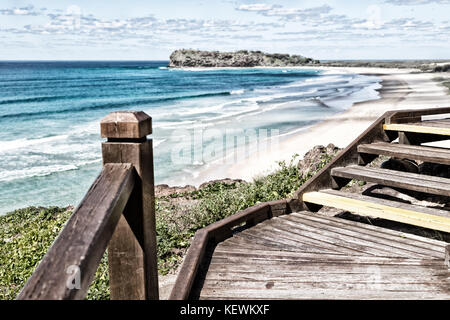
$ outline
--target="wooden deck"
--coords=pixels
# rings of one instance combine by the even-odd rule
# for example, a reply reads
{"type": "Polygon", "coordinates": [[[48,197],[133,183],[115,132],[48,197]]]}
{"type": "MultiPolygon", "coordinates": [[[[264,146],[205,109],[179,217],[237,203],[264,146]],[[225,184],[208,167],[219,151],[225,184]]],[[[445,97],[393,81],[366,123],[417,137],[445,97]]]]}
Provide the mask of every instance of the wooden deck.
{"type": "Polygon", "coordinates": [[[445,242],[438,241],[334,217],[328,217],[308,212],[299,212],[271,219],[241,232],[209,249],[195,283],[190,298],[211,299],[450,299],[450,273],[444,263],[445,242]]]}
{"type": "Polygon", "coordinates": [[[450,239],[450,209],[437,203],[413,203],[392,197],[379,198],[369,193],[344,192],[340,190],[353,180],[357,180],[410,195],[420,195],[421,199],[433,197],[450,199],[450,176],[438,172],[434,175],[420,171],[418,164],[425,162],[446,173],[450,164],[450,149],[420,145],[424,142],[450,140],[450,109],[391,111],[382,116],[326,166],[300,188],[291,199],[255,206],[199,231],[194,239],[171,295],[173,299],[450,299],[450,247],[447,242],[353,221],[334,216],[329,212],[350,212],[357,215],[383,219],[405,226],[413,226],[433,232],[443,232],[443,239],[450,239]],[[400,167],[386,165],[379,167],[370,164],[379,156],[388,156],[400,167]],[[419,161],[413,165],[411,160],[419,161]],[[432,120],[424,119],[431,116],[432,120]]]}
{"type": "MultiPolygon", "coordinates": [[[[291,198],[257,204],[199,230],[195,234],[169,299],[450,299],[450,245],[446,242],[410,234],[413,229],[448,242],[450,237],[450,148],[422,146],[423,143],[450,140],[450,108],[391,111],[385,113],[300,188],[291,198]],[[410,200],[388,194],[383,198],[367,189],[341,190],[354,180],[359,180],[379,189],[386,189],[406,195],[410,200]],[[349,220],[334,215],[343,211],[352,213],[358,221],[374,221],[368,218],[383,218],[379,227],[349,220]],[[387,163],[372,162],[380,156],[391,157],[387,163]]],[[[147,137],[152,131],[152,120],[146,113],[121,111],[110,114],[101,121],[101,134],[107,141],[102,143],[103,169],[61,232],[19,294],[17,299],[84,299],[106,248],[108,252],[111,299],[159,299],[158,285],[152,142],[147,137]]]]}

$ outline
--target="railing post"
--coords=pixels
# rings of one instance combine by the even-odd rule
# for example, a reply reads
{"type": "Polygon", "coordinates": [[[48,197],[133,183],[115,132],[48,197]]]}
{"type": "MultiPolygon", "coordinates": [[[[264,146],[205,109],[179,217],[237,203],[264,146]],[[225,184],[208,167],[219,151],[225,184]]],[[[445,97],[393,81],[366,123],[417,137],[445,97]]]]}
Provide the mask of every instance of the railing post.
{"type": "Polygon", "coordinates": [[[136,186],[126,206],[108,247],[108,254],[110,278],[111,300],[137,300],[150,299],[155,300],[159,298],[158,285],[155,215],[153,159],[152,139],[147,139],[147,135],[152,133],[152,118],[143,112],[119,111],[108,114],[101,122],[101,136],[108,139],[102,145],[103,164],[112,163],[129,163],[133,164],[140,179],[136,182],[136,186]]]}

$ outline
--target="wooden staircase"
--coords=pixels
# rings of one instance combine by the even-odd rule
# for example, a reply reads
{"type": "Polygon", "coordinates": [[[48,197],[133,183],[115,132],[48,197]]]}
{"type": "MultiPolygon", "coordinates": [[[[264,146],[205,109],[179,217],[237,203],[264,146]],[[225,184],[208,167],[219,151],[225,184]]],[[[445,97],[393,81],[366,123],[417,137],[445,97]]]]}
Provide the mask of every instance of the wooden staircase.
{"type": "Polygon", "coordinates": [[[426,175],[411,160],[432,164],[450,173],[450,149],[422,145],[428,142],[450,140],[450,108],[435,109],[392,111],[384,114],[327,165],[301,187],[291,199],[261,204],[238,213],[197,232],[171,295],[172,299],[406,299],[450,299],[450,248],[449,243],[407,233],[348,220],[333,215],[340,212],[349,212],[359,216],[377,218],[438,232],[450,239],[450,210],[439,204],[450,202],[450,180],[448,175],[426,175]],[[367,192],[372,187],[390,188],[399,194],[418,199],[412,203],[396,196],[367,192]],[[403,169],[373,165],[380,155],[404,164],[403,169]],[[346,190],[349,183],[355,180],[370,184],[360,191],[346,190]],[[442,200],[437,204],[429,201],[442,200]],[[424,203],[420,199],[430,200],[424,203]]]}
{"type": "MultiPolygon", "coordinates": [[[[381,155],[399,159],[407,159],[444,165],[450,165],[450,149],[393,142],[377,141],[367,144],[358,144],[357,149],[359,163],[331,169],[331,183],[332,189],[303,193],[302,199],[306,206],[313,204],[310,208],[317,212],[318,206],[326,206],[333,207],[361,215],[367,215],[445,232],[450,232],[450,211],[436,209],[395,201],[371,197],[359,194],[352,194],[336,191],[346,186],[352,180],[368,182],[401,190],[406,190],[446,197],[450,197],[450,179],[411,172],[407,172],[366,166],[377,157],[381,155]]],[[[426,121],[403,124],[383,124],[383,131],[390,131],[385,136],[392,136],[393,132],[399,135],[411,133],[425,135],[438,135],[450,138],[450,118],[437,121],[426,121]]],[[[423,139],[428,141],[427,136],[423,139]]]]}

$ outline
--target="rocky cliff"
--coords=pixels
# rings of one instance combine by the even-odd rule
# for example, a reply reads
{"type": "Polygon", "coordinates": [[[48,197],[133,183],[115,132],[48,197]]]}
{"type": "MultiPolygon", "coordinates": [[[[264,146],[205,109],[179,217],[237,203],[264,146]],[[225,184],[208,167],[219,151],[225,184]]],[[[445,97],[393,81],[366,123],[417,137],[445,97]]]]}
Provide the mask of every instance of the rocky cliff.
{"type": "Polygon", "coordinates": [[[234,52],[203,51],[182,49],[183,50],[176,50],[171,54],[169,67],[280,67],[299,66],[319,63],[319,61],[298,55],[280,54],[269,54],[258,51],[249,51],[243,50],[234,52]]]}

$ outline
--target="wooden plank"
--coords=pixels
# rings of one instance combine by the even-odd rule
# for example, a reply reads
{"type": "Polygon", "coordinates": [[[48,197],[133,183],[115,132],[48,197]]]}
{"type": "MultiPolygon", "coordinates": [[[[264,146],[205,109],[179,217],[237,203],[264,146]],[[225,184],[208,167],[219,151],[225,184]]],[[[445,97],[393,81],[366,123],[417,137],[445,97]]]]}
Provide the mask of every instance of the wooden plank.
{"type": "Polygon", "coordinates": [[[450,127],[444,127],[431,124],[425,125],[427,124],[419,124],[384,124],[382,129],[389,131],[410,132],[426,134],[432,134],[448,136],[450,135],[450,127]]]}
{"type": "Polygon", "coordinates": [[[286,239],[282,237],[276,240],[276,242],[272,240],[270,235],[265,235],[261,233],[254,234],[244,233],[239,234],[234,236],[238,239],[242,239],[263,245],[272,246],[281,250],[299,251],[312,252],[335,252],[332,250],[321,247],[316,244],[311,244],[310,241],[305,240],[305,242],[302,242],[297,239],[297,241],[293,241],[290,239],[286,239]]]}
{"type": "Polygon", "coordinates": [[[106,248],[135,184],[135,172],[132,164],[106,164],[102,171],[68,221],[66,225],[23,288],[17,298],[21,300],[47,300],[80,299],[84,298],[106,248]],[[68,269],[79,270],[80,282],[80,288],[71,288],[67,284],[71,274],[67,274],[68,269]]]}
{"type": "Polygon", "coordinates": [[[328,233],[334,235],[331,239],[335,238],[361,244],[369,248],[377,249],[380,251],[379,255],[383,255],[383,251],[387,255],[395,254],[395,255],[411,257],[441,257],[441,253],[432,251],[425,249],[416,247],[412,245],[406,245],[392,240],[388,240],[383,238],[375,237],[371,234],[350,230],[336,226],[319,223],[313,220],[303,219],[299,225],[298,220],[286,218],[281,221],[286,224],[287,228],[298,228],[299,232],[305,229],[315,230],[319,230],[318,232],[328,233]]]}
{"type": "Polygon", "coordinates": [[[375,227],[375,230],[368,228],[364,228],[365,224],[356,222],[355,225],[344,223],[349,220],[339,218],[329,219],[323,219],[323,217],[316,217],[317,215],[300,214],[296,215],[290,214],[283,220],[299,223],[304,223],[308,221],[321,223],[322,228],[326,230],[330,229],[339,233],[344,233],[356,236],[356,238],[361,237],[365,239],[373,241],[375,244],[380,242],[386,244],[407,250],[409,250],[432,257],[440,257],[442,251],[443,241],[439,246],[428,242],[417,241],[416,239],[409,237],[403,233],[391,234],[383,232],[385,228],[375,227]]]}
{"type": "MultiPolygon", "coordinates": [[[[329,217],[324,215],[303,211],[301,212],[295,212],[290,214],[289,217],[297,217],[302,219],[306,216],[316,219],[319,221],[327,223],[327,221],[340,225],[344,228],[348,228],[365,233],[372,233],[376,232],[376,234],[399,242],[413,243],[415,246],[419,246],[423,248],[428,248],[431,250],[442,251],[442,248],[445,246],[446,242],[441,241],[395,230],[380,227],[364,223],[354,221],[338,217],[329,217]]],[[[324,190],[321,192],[336,192],[331,190],[324,190]]]]}
{"type": "Polygon", "coordinates": [[[303,201],[310,202],[321,205],[333,207],[348,211],[362,215],[376,217],[395,221],[418,226],[446,232],[450,232],[450,219],[446,217],[416,211],[416,205],[410,210],[404,208],[404,204],[402,207],[395,206],[389,201],[389,206],[371,201],[371,197],[366,197],[364,201],[351,198],[323,192],[313,192],[304,194],[303,201]]]}
{"type": "MultiPolygon", "coordinates": [[[[450,211],[436,208],[417,205],[412,204],[399,201],[390,200],[376,197],[368,196],[361,194],[329,189],[327,189],[320,191],[332,195],[344,196],[352,199],[364,201],[368,201],[379,204],[384,204],[398,208],[424,213],[437,216],[444,218],[450,218],[450,211]]],[[[423,239],[425,237],[420,237],[423,239]]],[[[377,228],[380,229],[380,227],[377,228]]]]}
{"type": "MultiPolygon", "coordinates": [[[[237,248],[241,248],[247,250],[252,250],[256,251],[256,252],[260,250],[273,251],[277,252],[278,251],[284,252],[288,251],[293,252],[297,251],[304,252],[314,252],[319,253],[324,252],[323,248],[318,248],[303,246],[298,247],[282,245],[270,245],[259,241],[254,239],[251,241],[247,239],[237,237],[233,237],[228,239],[221,243],[220,242],[221,247],[223,245],[232,247],[237,248]]],[[[329,253],[333,253],[332,251],[324,251],[329,253]]]]}
{"type": "Polygon", "coordinates": [[[450,165],[450,150],[442,148],[434,147],[420,146],[401,144],[396,143],[376,142],[377,143],[359,145],[357,149],[359,153],[390,156],[388,157],[404,158],[442,164],[450,165]]]}
{"type": "Polygon", "coordinates": [[[442,292],[442,290],[430,291],[394,291],[380,290],[373,292],[365,289],[361,290],[352,289],[352,290],[345,289],[339,290],[328,290],[321,288],[316,289],[309,287],[305,289],[286,290],[284,289],[274,289],[262,291],[258,289],[244,289],[240,290],[223,288],[219,290],[203,290],[200,299],[223,299],[227,300],[234,299],[245,299],[284,300],[291,299],[300,300],[323,299],[337,299],[341,300],[345,299],[352,300],[397,300],[401,299],[406,300],[446,300],[450,299],[450,295],[446,292],[442,292]]]}
{"type": "MultiPolygon", "coordinates": [[[[223,289],[228,290],[232,289],[237,291],[253,289],[262,291],[261,294],[271,290],[295,290],[302,289],[307,290],[311,289],[338,290],[365,290],[368,292],[391,291],[416,292],[439,292],[444,293],[446,292],[438,287],[446,278],[426,279],[429,281],[412,281],[418,279],[412,279],[409,281],[391,281],[387,279],[380,280],[376,278],[381,276],[368,273],[366,276],[367,281],[353,281],[347,277],[345,281],[339,281],[329,278],[324,281],[314,281],[318,278],[312,278],[311,280],[297,281],[267,281],[231,280],[206,280],[203,285],[202,292],[206,292],[210,290],[219,291],[223,289]]],[[[447,282],[450,287],[450,282],[447,281],[447,282]]]]}
{"type": "Polygon", "coordinates": [[[210,291],[219,292],[232,290],[237,291],[259,290],[262,296],[273,291],[285,290],[289,292],[293,291],[302,290],[306,291],[311,290],[315,291],[320,289],[326,292],[329,291],[333,292],[342,291],[341,294],[345,294],[344,291],[366,291],[366,294],[386,292],[392,291],[399,292],[403,292],[405,295],[409,293],[415,293],[442,294],[446,294],[450,297],[449,293],[439,287],[438,283],[400,283],[378,282],[374,280],[368,282],[348,283],[328,281],[329,282],[304,282],[298,283],[292,282],[288,283],[282,282],[271,283],[268,288],[267,282],[229,281],[205,281],[201,295],[206,294],[210,291]]]}
{"type": "Polygon", "coordinates": [[[425,120],[418,123],[420,125],[429,126],[429,125],[437,127],[439,126],[446,127],[450,127],[450,119],[446,118],[447,119],[433,120],[425,120]]]}
{"type": "Polygon", "coordinates": [[[390,256],[392,257],[380,256],[358,255],[342,255],[303,253],[291,256],[283,255],[270,255],[263,256],[263,255],[247,253],[228,255],[218,253],[213,255],[214,259],[210,263],[222,263],[255,266],[255,270],[257,270],[256,266],[261,264],[274,265],[281,265],[284,263],[289,264],[289,263],[300,266],[304,264],[309,265],[318,264],[347,264],[351,265],[356,264],[385,265],[394,265],[403,266],[407,265],[416,266],[433,266],[437,268],[443,268],[443,257],[440,259],[417,259],[402,257],[390,256]]]}
{"type": "Polygon", "coordinates": [[[263,232],[275,236],[275,232],[287,238],[295,240],[304,238],[305,237],[315,240],[324,247],[330,250],[335,250],[338,252],[343,252],[342,248],[350,251],[350,253],[357,255],[391,256],[402,255],[406,255],[405,253],[399,250],[384,248],[374,245],[368,241],[365,241],[361,239],[356,239],[353,237],[335,233],[328,230],[322,230],[319,228],[309,226],[305,224],[299,224],[294,228],[283,220],[278,223],[280,224],[268,226],[260,229],[263,232]]]}
{"type": "Polygon", "coordinates": [[[218,271],[212,271],[207,273],[205,280],[220,280],[253,281],[294,282],[300,283],[303,282],[328,282],[328,281],[356,283],[361,282],[363,283],[373,276],[372,272],[377,271],[377,280],[395,283],[409,283],[413,282],[422,283],[445,283],[449,277],[449,272],[422,268],[410,268],[406,271],[402,268],[375,268],[367,267],[364,269],[360,268],[354,271],[348,270],[321,270],[321,272],[316,272],[300,270],[284,271],[282,273],[278,270],[266,269],[262,268],[256,272],[234,270],[218,271]]]}
{"type": "Polygon", "coordinates": [[[361,248],[356,248],[346,244],[339,243],[339,244],[327,242],[307,235],[293,234],[286,235],[278,230],[274,230],[270,228],[272,227],[257,226],[251,229],[251,233],[243,233],[239,236],[246,237],[251,237],[275,241],[283,245],[288,245],[301,248],[305,250],[312,248],[316,250],[330,251],[332,252],[345,253],[351,255],[358,255],[365,251],[361,248]]]}
{"type": "Polygon", "coordinates": [[[444,272],[442,261],[439,265],[431,265],[433,266],[419,264],[415,265],[381,264],[377,263],[353,264],[351,263],[347,264],[338,262],[334,263],[316,263],[312,262],[292,263],[279,263],[274,266],[274,264],[268,264],[266,269],[262,263],[255,263],[254,265],[250,265],[242,261],[235,263],[230,263],[223,259],[213,259],[210,264],[208,269],[208,273],[219,273],[238,272],[243,274],[246,273],[259,273],[259,270],[273,270],[277,272],[281,275],[285,274],[302,272],[307,273],[333,273],[337,274],[348,273],[366,273],[372,269],[378,269],[383,272],[393,273],[402,272],[406,274],[413,273],[419,273],[423,272],[424,276],[429,273],[436,273],[444,272]]]}
{"type": "MultiPolygon", "coordinates": [[[[331,264],[336,263],[352,261],[354,263],[360,263],[364,264],[371,263],[383,263],[388,260],[392,262],[401,261],[401,262],[406,261],[413,263],[415,265],[422,265],[425,263],[429,265],[433,265],[441,269],[443,257],[437,258],[428,258],[396,256],[391,257],[387,256],[377,256],[376,258],[382,258],[378,260],[371,255],[350,256],[343,254],[332,254],[326,253],[322,254],[318,253],[294,252],[281,252],[261,250],[257,252],[249,251],[244,249],[227,247],[217,247],[214,251],[212,259],[216,261],[215,258],[234,259],[239,259],[243,258],[252,260],[281,261],[285,262],[294,261],[303,261],[320,262],[327,261],[331,264]]],[[[450,276],[448,272],[446,276],[450,276]]]]}
{"type": "Polygon", "coordinates": [[[350,179],[355,179],[368,182],[376,183],[382,185],[432,194],[446,196],[450,196],[450,179],[420,174],[410,173],[387,169],[356,166],[350,166],[344,167],[333,168],[331,174],[336,177],[350,179]]]}
{"type": "Polygon", "coordinates": [[[196,274],[203,259],[205,254],[206,247],[208,243],[208,232],[202,229],[197,231],[191,244],[185,259],[181,268],[179,272],[175,283],[173,287],[170,295],[169,300],[185,300],[189,298],[190,293],[193,286],[196,274]]]}

